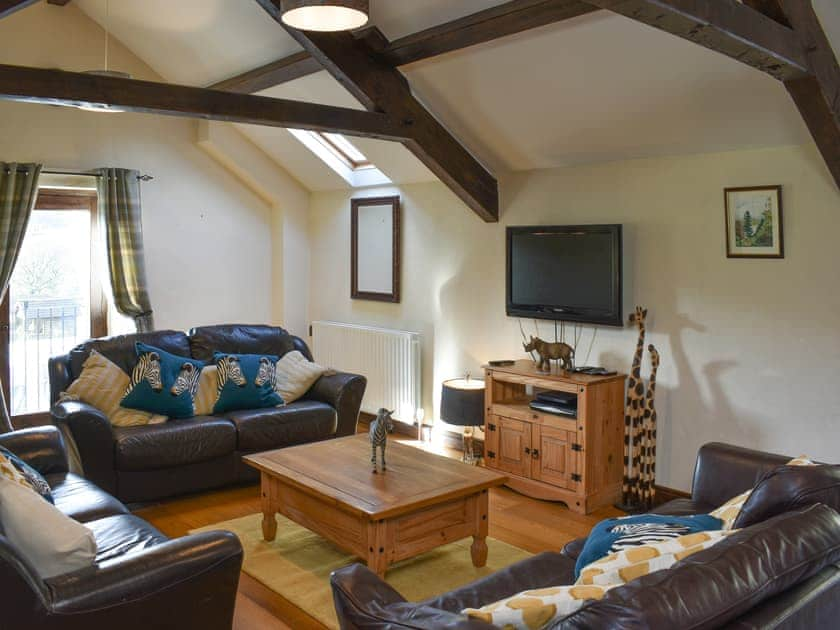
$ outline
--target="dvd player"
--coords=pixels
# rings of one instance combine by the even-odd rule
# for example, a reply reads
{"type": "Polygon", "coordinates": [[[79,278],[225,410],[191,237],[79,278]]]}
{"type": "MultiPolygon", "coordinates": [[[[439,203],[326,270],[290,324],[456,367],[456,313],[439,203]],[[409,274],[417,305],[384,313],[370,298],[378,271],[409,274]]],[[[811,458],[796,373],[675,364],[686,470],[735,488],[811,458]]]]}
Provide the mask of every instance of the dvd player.
{"type": "Polygon", "coordinates": [[[529,404],[529,408],[539,411],[555,415],[558,415],[576,418],[577,414],[577,408],[563,405],[549,403],[538,400],[534,400],[529,404]]]}

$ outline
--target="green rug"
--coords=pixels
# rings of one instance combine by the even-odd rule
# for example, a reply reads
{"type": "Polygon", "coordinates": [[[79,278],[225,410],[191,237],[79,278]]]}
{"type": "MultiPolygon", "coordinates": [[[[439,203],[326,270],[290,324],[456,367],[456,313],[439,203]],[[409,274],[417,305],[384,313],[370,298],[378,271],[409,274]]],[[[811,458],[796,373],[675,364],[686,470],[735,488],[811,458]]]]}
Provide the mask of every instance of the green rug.
{"type": "MultiPolygon", "coordinates": [[[[198,532],[223,529],[234,532],[242,543],[245,553],[243,571],[330,628],[338,629],[329,582],[329,573],[358,560],[319,536],[277,514],[278,527],[276,539],[269,543],[263,541],[261,527],[262,513],[192,530],[198,532]]],[[[386,575],[386,581],[410,601],[417,601],[454,589],[532,555],[521,549],[491,538],[487,539],[489,553],[486,567],[477,568],[472,565],[470,553],[471,537],[441,547],[416,557],[392,565],[386,575]]]]}

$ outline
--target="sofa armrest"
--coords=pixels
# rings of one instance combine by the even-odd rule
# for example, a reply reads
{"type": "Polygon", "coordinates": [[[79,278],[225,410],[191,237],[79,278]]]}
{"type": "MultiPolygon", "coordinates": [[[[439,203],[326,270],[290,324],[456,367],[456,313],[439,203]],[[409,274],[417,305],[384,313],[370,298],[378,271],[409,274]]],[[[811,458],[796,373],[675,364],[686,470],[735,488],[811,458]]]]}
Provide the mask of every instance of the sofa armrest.
{"type": "Polygon", "coordinates": [[[333,406],[337,413],[337,421],[336,438],[355,434],[362,399],[366,388],[367,380],[364,376],[338,372],[321,376],[305,395],[305,398],[322,402],[333,406]]]}
{"type": "Polygon", "coordinates": [[[115,494],[116,490],[115,458],[114,451],[114,437],[111,425],[103,412],[89,404],[73,401],[59,402],[51,408],[51,414],[54,422],[59,425],[64,424],[69,428],[77,446],[85,477],[109,493],[115,494]]]}
{"type": "Polygon", "coordinates": [[[48,359],[48,370],[50,385],[50,400],[52,405],[58,402],[61,392],[65,390],[70,384],[72,380],[70,369],[70,354],[52,357],[48,359]]]}
{"type": "Polygon", "coordinates": [[[0,444],[16,455],[43,475],[68,472],[68,462],[64,442],[60,431],[53,425],[19,430],[0,435],[0,444]]]}
{"type": "Polygon", "coordinates": [[[762,475],[777,466],[786,464],[791,458],[786,456],[772,454],[722,443],[707,443],[701,447],[698,453],[695,469],[692,490],[692,501],[717,507],[741,493],[754,487],[762,475]]]}
{"type": "MultiPolygon", "coordinates": [[[[178,602],[181,610],[168,612],[182,616],[187,608],[215,608],[217,615],[224,609],[229,620],[232,614],[243,554],[241,543],[232,532],[214,531],[186,536],[159,544],[144,551],[103,563],[98,566],[47,579],[47,583],[53,595],[52,610],[60,614],[82,613],[116,607],[131,607],[163,595],[178,602]]],[[[188,624],[182,627],[206,627],[200,624],[188,624]]]]}
{"type": "Polygon", "coordinates": [[[364,628],[370,630],[402,629],[421,630],[489,630],[495,627],[483,622],[427,605],[407,602],[400,594],[366,567],[360,564],[354,564],[333,572],[330,579],[336,612],[342,623],[342,628],[364,628]]]}

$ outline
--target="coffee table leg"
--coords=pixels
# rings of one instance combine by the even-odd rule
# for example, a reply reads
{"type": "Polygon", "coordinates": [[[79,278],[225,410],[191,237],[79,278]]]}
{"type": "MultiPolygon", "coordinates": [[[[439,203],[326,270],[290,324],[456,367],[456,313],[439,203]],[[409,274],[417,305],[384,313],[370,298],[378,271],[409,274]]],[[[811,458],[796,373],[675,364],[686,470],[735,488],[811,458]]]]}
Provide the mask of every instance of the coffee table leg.
{"type": "Polygon", "coordinates": [[[388,565],[386,545],[386,538],[387,522],[383,520],[368,523],[368,546],[367,565],[370,570],[377,574],[380,578],[384,578],[388,565]]]}
{"type": "Polygon", "coordinates": [[[276,517],[276,507],[272,498],[272,483],[271,478],[265,473],[261,473],[261,505],[263,513],[262,529],[264,540],[269,542],[275,540],[277,526],[276,517]]]}
{"type": "Polygon", "coordinates": [[[488,550],[486,539],[488,531],[488,521],[489,495],[487,490],[483,490],[475,497],[476,507],[476,520],[475,533],[473,537],[473,542],[471,546],[471,555],[472,561],[475,567],[481,567],[485,566],[487,560],[488,550]]]}

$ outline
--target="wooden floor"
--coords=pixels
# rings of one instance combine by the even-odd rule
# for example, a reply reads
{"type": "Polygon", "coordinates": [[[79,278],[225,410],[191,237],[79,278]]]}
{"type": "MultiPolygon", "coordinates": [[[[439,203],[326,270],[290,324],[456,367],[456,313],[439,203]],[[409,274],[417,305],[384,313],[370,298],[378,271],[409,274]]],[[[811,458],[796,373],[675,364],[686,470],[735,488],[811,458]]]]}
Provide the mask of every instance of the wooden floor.
{"type": "MultiPolygon", "coordinates": [[[[505,488],[491,490],[490,503],[490,536],[535,553],[546,550],[559,550],[567,541],[587,535],[592,526],[602,519],[622,514],[614,508],[604,508],[586,516],[573,513],[561,504],[531,499],[505,488]]],[[[136,513],[172,537],[185,535],[189,530],[255,513],[260,511],[259,487],[255,486],[211,492],[171,501],[140,509],[136,513]]],[[[293,628],[294,630],[319,629],[324,627],[305,613],[243,573],[241,577],[234,624],[235,630],[280,629],[293,628]]],[[[449,456],[459,457],[461,453],[446,451],[449,456]]],[[[399,440],[417,446],[416,442],[399,440]]]]}

